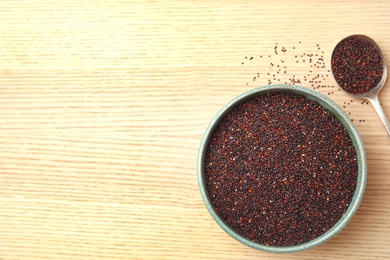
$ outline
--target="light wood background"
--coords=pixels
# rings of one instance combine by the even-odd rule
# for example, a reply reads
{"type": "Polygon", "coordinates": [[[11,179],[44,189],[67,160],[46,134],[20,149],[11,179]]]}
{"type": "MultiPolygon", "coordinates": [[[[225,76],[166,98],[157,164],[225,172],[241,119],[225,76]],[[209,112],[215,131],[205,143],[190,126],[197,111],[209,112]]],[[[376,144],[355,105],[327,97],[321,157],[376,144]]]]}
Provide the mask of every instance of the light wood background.
{"type": "MultiPolygon", "coordinates": [[[[0,0],[0,259],[308,259],[388,259],[390,254],[390,140],[371,105],[364,104],[339,90],[329,72],[329,60],[332,49],[343,37],[357,33],[370,35],[381,47],[386,58],[390,61],[390,3],[386,1],[188,1],[119,1],[105,0],[83,1],[54,1],[0,0]],[[272,254],[248,248],[228,236],[213,220],[203,204],[197,183],[196,168],[197,153],[201,138],[211,119],[222,106],[241,93],[266,84],[275,72],[270,62],[280,63],[285,58],[286,73],[276,75],[272,83],[291,83],[293,77],[303,79],[304,75],[321,74],[323,87],[315,89],[328,96],[342,107],[354,121],[365,144],[369,167],[367,187],[361,207],[345,229],[333,239],[315,248],[295,254],[272,254]],[[322,55],[327,67],[310,72],[308,61],[296,63],[294,57],[304,52],[322,55]],[[279,57],[273,52],[276,43],[279,49],[279,57]],[[285,47],[287,51],[281,54],[280,47],[285,47]]],[[[384,109],[390,119],[390,81],[379,95],[384,109]]],[[[309,82],[301,81],[302,86],[313,88],[309,82]]]]}

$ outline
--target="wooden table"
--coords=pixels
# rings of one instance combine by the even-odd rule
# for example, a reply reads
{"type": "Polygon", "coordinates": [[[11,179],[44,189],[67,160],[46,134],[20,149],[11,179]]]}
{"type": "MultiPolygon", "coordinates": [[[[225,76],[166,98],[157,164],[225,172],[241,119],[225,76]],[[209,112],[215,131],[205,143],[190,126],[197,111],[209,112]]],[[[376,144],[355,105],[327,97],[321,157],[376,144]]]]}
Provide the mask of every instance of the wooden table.
{"type": "MultiPolygon", "coordinates": [[[[383,50],[386,59],[390,61],[390,4],[386,1],[186,1],[10,1],[2,0],[0,7],[0,259],[305,259],[387,259],[390,253],[390,140],[372,106],[350,96],[339,90],[329,70],[331,51],[338,41],[351,34],[366,34],[375,39],[383,50]],[[353,120],[363,139],[368,159],[368,178],[365,195],[359,210],[344,230],[330,241],[313,249],[293,254],[272,254],[248,248],[227,235],[213,220],[203,204],[197,183],[196,164],[198,149],[202,136],[211,119],[222,106],[241,93],[260,86],[285,82],[315,89],[338,103],[353,120]],[[325,65],[309,67],[322,58],[325,65]]],[[[386,84],[380,96],[384,109],[390,119],[390,84],[386,84]]]]}

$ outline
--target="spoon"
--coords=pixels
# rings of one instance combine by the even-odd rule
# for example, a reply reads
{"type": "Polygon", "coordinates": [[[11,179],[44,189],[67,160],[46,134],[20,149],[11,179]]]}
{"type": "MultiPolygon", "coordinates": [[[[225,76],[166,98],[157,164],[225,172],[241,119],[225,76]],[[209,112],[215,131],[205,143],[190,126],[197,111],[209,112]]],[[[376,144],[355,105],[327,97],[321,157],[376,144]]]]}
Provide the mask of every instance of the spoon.
{"type": "Polygon", "coordinates": [[[343,39],[337,44],[332,53],[331,63],[332,73],[336,81],[343,90],[355,97],[359,98],[363,98],[370,101],[380,118],[389,136],[390,136],[390,125],[381,106],[378,95],[385,83],[387,75],[387,67],[385,63],[384,57],[378,45],[370,38],[364,35],[352,35],[343,39]]]}

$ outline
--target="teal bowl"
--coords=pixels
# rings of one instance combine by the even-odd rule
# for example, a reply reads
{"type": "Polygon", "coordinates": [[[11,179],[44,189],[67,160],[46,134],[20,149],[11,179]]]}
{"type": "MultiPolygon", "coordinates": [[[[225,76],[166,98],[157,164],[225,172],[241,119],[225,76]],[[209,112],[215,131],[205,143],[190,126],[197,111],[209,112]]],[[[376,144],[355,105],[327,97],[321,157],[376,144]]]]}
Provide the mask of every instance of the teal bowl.
{"type": "Polygon", "coordinates": [[[201,195],[206,207],[219,226],[232,237],[242,243],[250,247],[260,250],[278,253],[290,253],[305,250],[319,245],[333,237],[345,227],[357,210],[362,199],[365,187],[367,175],[367,167],[365,151],[361,138],[357,130],[349,118],[341,108],[331,100],[325,96],[317,92],[300,86],[284,85],[270,85],[251,90],[235,98],[221,109],[213,119],[207,129],[201,142],[198,155],[197,168],[198,179],[201,195]],[[237,233],[229,226],[225,222],[220,216],[215,209],[208,194],[205,181],[205,175],[204,171],[205,165],[205,156],[210,138],[214,130],[220,121],[228,112],[239,104],[254,97],[272,92],[286,92],[303,96],[318,103],[335,116],[343,125],[348,132],[356,152],[358,165],[358,175],[357,184],[353,198],[345,213],[337,223],[330,229],[319,237],[299,245],[289,246],[270,246],[258,243],[244,237],[237,233]]]}

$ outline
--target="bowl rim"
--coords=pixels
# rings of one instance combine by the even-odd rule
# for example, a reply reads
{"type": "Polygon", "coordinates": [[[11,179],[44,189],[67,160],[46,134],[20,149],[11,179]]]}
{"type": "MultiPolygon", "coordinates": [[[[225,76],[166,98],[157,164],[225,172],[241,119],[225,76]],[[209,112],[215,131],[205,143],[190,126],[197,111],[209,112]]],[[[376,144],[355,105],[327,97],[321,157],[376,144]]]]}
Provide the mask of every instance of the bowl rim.
{"type": "Polygon", "coordinates": [[[238,96],[225,105],[213,118],[205,132],[201,141],[197,161],[197,175],[201,196],[207,209],[213,218],[222,229],[235,239],[248,246],[259,250],[278,253],[290,253],[305,250],[321,244],[330,239],[340,232],[347,224],[357,210],[363,197],[367,176],[367,166],[365,150],[362,140],[356,128],[345,112],[335,103],[332,100],[320,93],[304,87],[293,85],[278,84],[276,85],[268,85],[250,90],[238,96]],[[204,179],[204,162],[208,144],[212,133],[222,118],[233,108],[239,104],[256,96],[266,94],[272,92],[284,92],[296,94],[304,96],[311,100],[316,102],[333,114],[343,125],[347,131],[355,148],[358,164],[358,180],[353,198],[345,213],[337,223],[332,228],[322,235],[314,239],[299,245],[282,247],[276,246],[269,246],[252,241],[242,236],[229,227],[216,211],[210,200],[204,179]]]}

